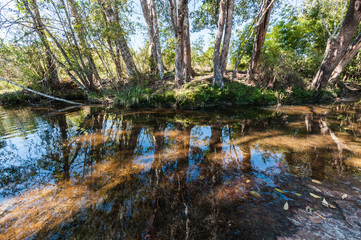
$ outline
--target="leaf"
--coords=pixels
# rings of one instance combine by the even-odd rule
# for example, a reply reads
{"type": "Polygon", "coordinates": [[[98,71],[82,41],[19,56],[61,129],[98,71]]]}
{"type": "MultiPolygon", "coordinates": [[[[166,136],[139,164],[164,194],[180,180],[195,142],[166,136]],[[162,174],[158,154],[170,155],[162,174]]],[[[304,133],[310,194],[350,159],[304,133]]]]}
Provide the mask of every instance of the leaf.
{"type": "Polygon", "coordinates": [[[303,195],[302,194],[296,193],[294,193],[295,195],[299,197],[303,195]]]}
{"type": "Polygon", "coordinates": [[[283,209],[287,211],[289,208],[288,202],[286,202],[283,208],[285,208],[283,209]]]}
{"type": "Polygon", "coordinates": [[[314,183],[321,184],[322,184],[319,180],[313,179],[310,180],[314,183]]]}
{"type": "Polygon", "coordinates": [[[326,220],[324,217],[316,212],[315,214],[322,218],[324,220],[326,220]]]}
{"type": "Polygon", "coordinates": [[[342,195],[342,199],[346,199],[348,195],[347,194],[343,194],[345,195],[342,195]]]}
{"type": "Polygon", "coordinates": [[[246,183],[250,183],[250,180],[247,180],[246,183]]]}
{"type": "Polygon", "coordinates": [[[310,194],[311,196],[315,198],[320,198],[322,197],[315,194],[311,193],[310,194]]]}
{"type": "Polygon", "coordinates": [[[252,194],[250,195],[256,198],[261,199],[262,197],[258,192],[254,191],[251,191],[248,193],[252,194]]]}
{"type": "Polygon", "coordinates": [[[282,190],[277,188],[274,188],[277,192],[282,193],[286,193],[282,190]]]}
{"type": "Polygon", "coordinates": [[[325,198],[323,198],[322,205],[326,206],[324,207],[329,207],[329,205],[325,198]]]}
{"type": "Polygon", "coordinates": [[[329,207],[333,209],[337,209],[335,208],[337,207],[331,204],[329,204],[329,207]]]}

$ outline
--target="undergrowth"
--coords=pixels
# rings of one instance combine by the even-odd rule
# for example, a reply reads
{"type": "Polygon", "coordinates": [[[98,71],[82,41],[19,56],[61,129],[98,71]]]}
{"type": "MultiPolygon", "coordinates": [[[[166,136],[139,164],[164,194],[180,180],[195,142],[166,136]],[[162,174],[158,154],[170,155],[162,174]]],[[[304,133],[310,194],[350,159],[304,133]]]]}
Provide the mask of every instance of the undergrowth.
{"type": "MultiPolygon", "coordinates": [[[[145,85],[132,86],[125,88],[115,94],[114,103],[116,106],[129,107],[171,107],[188,108],[192,109],[199,108],[219,106],[250,105],[262,106],[265,105],[273,105],[278,103],[287,104],[291,104],[312,103],[314,94],[312,91],[300,88],[295,88],[290,91],[281,91],[259,88],[250,86],[237,82],[226,84],[222,89],[205,82],[199,83],[186,83],[182,89],[167,88],[153,89],[145,85]]],[[[328,97],[323,99],[329,101],[333,96],[330,92],[326,92],[322,95],[328,97]]]]}

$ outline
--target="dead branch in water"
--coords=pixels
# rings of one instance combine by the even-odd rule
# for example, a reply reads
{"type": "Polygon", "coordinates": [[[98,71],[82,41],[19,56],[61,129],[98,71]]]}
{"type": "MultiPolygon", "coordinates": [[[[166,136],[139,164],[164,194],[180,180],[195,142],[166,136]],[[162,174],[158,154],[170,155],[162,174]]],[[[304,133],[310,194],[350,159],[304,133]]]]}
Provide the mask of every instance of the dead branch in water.
{"type": "Polygon", "coordinates": [[[55,100],[60,101],[71,104],[76,105],[84,105],[81,103],[75,102],[68,100],[52,96],[36,91],[26,87],[20,85],[5,79],[1,77],[0,76],[0,80],[4,81],[11,84],[19,87],[25,90],[36,94],[47,98],[55,100]]]}

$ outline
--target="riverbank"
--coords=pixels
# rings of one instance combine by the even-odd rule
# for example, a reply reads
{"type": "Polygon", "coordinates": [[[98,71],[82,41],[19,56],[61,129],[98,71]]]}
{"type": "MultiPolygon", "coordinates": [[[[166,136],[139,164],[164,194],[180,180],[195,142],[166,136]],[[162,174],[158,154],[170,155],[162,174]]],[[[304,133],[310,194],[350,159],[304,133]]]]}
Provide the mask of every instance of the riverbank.
{"type": "MultiPolygon", "coordinates": [[[[226,79],[223,89],[212,86],[212,79],[210,75],[206,75],[197,77],[189,83],[185,83],[183,87],[178,89],[174,89],[174,82],[172,78],[163,80],[146,79],[135,85],[129,85],[120,87],[117,91],[108,91],[103,94],[96,94],[89,96],[75,87],[54,91],[53,96],[60,97],[69,100],[78,100],[83,102],[98,103],[114,107],[160,107],[184,109],[196,109],[218,107],[225,107],[251,105],[252,106],[264,106],[280,104],[290,104],[294,105],[318,103],[330,104],[336,102],[341,102],[345,99],[350,102],[356,102],[360,100],[356,97],[345,97],[344,91],[323,90],[321,98],[315,101],[313,91],[300,87],[289,87],[286,89],[269,89],[252,86],[245,81],[236,80],[232,82],[226,79]]],[[[25,91],[16,91],[0,94],[0,105],[51,105],[54,101],[42,97],[25,91]]]]}

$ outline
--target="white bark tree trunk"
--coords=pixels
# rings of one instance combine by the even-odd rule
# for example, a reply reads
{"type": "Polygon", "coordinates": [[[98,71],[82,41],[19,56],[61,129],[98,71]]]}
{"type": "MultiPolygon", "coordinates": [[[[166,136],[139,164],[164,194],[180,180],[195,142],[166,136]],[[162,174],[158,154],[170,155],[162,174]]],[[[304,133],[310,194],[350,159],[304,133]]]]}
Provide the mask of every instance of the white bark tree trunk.
{"type": "Polygon", "coordinates": [[[193,72],[191,62],[191,45],[190,40],[189,21],[188,7],[186,4],[184,12],[184,47],[183,45],[184,51],[184,57],[183,61],[184,65],[184,69],[185,73],[184,72],[186,82],[189,82],[193,76],[193,72]]]}
{"type": "MultiPolygon", "coordinates": [[[[52,56],[49,50],[45,48],[45,52],[47,65],[47,69],[46,76],[45,75],[46,82],[50,87],[54,87],[59,86],[60,83],[59,80],[55,61],[52,56]]],[[[48,40],[45,34],[44,25],[41,19],[41,18],[37,3],[37,0],[33,0],[31,5],[34,12],[36,26],[39,30],[39,34],[41,34],[43,38],[47,43],[48,45],[48,40]]]]}
{"type": "Polygon", "coordinates": [[[154,72],[155,64],[157,57],[157,52],[155,46],[154,39],[155,33],[154,35],[153,16],[151,8],[150,10],[150,6],[147,1],[148,0],[140,0],[143,13],[148,33],[149,49],[149,55],[148,53],[149,59],[149,68],[150,72],[154,72]]]}
{"type": "Polygon", "coordinates": [[[187,3],[187,0],[176,0],[177,11],[176,18],[176,26],[175,31],[176,39],[176,43],[175,76],[175,87],[179,87],[183,85],[185,80],[184,72],[184,13],[185,7],[187,3]]]}
{"type": "Polygon", "coordinates": [[[217,27],[216,39],[215,43],[214,54],[213,62],[214,68],[214,74],[212,84],[215,85],[220,86],[218,87],[222,88],[224,84],[223,79],[222,66],[220,50],[221,45],[223,36],[226,14],[227,0],[221,0],[220,3],[220,9],[217,27]]]}
{"type": "Polygon", "coordinates": [[[164,77],[164,67],[162,59],[162,54],[160,41],[159,30],[157,14],[156,8],[154,0],[150,0],[150,6],[153,17],[154,36],[154,41],[157,57],[157,63],[159,71],[160,77],[162,80],[164,77]]]}
{"type": "Polygon", "coordinates": [[[226,70],[227,65],[228,55],[230,43],[231,36],[232,30],[233,11],[234,7],[234,0],[230,0],[228,1],[227,14],[226,22],[225,33],[223,43],[223,47],[221,57],[222,70],[222,74],[224,74],[226,70]]]}
{"type": "Polygon", "coordinates": [[[106,17],[106,21],[111,25],[119,29],[119,35],[114,41],[116,45],[119,49],[125,64],[128,76],[134,77],[138,78],[138,71],[135,64],[126,41],[124,37],[122,29],[117,18],[118,13],[116,7],[114,10],[111,6],[110,3],[106,0],[99,0],[106,17]]]}
{"type": "Polygon", "coordinates": [[[83,21],[81,17],[78,12],[77,6],[74,0],[68,0],[69,5],[70,7],[71,13],[75,21],[74,30],[75,28],[76,33],[78,36],[82,50],[82,51],[85,55],[88,62],[88,65],[85,70],[89,85],[89,89],[93,91],[97,90],[94,84],[93,77],[94,76],[97,81],[101,83],[101,80],[97,69],[91,52],[88,45],[86,38],[85,25],[84,27],[83,21]]]}

